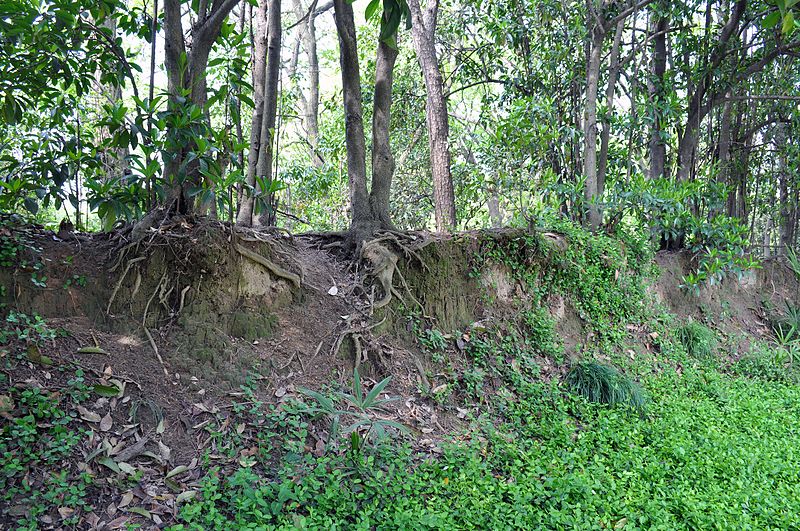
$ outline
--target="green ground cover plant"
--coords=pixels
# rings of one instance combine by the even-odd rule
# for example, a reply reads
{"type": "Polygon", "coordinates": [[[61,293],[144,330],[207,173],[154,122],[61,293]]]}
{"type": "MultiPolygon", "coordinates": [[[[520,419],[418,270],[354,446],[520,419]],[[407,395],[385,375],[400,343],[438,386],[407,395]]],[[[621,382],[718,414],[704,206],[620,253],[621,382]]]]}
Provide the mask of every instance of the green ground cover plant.
{"type": "Polygon", "coordinates": [[[300,464],[287,464],[275,478],[266,478],[245,467],[229,478],[212,472],[205,481],[202,500],[185,505],[181,514],[184,523],[173,529],[210,529],[226,523],[240,529],[500,529],[504,528],[641,529],[737,529],[794,528],[800,525],[800,484],[795,473],[800,465],[800,443],[797,438],[800,415],[800,390],[795,386],[728,376],[713,370],[688,370],[682,374],[672,371],[649,378],[644,384],[653,397],[647,418],[631,415],[627,408],[595,405],[539,383],[515,398],[519,405],[498,427],[485,419],[477,421],[471,442],[445,445],[441,458],[418,461],[403,447],[370,456],[354,474],[350,454],[305,457],[300,464]]]}

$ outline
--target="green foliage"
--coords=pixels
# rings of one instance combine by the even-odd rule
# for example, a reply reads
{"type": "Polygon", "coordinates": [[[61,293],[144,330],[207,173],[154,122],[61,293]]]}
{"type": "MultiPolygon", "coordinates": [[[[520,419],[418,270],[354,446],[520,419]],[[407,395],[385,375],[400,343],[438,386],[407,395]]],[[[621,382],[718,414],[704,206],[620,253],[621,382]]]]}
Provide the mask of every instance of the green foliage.
{"type": "MultiPolygon", "coordinates": [[[[87,489],[92,485],[92,477],[86,472],[71,471],[63,465],[84,434],[70,426],[72,419],[61,406],[58,393],[46,394],[37,387],[23,388],[11,388],[9,397],[16,405],[13,418],[0,424],[0,484],[1,514],[15,522],[19,529],[37,529],[39,517],[50,512],[54,507],[65,508],[65,514],[75,510],[74,515],[65,517],[64,525],[76,525],[80,519],[81,511],[87,505],[87,489]],[[41,470],[55,470],[59,472],[43,475],[41,483],[33,483],[31,474],[41,470]],[[23,501],[23,507],[9,505],[23,501]],[[15,515],[10,517],[12,507],[15,515]]],[[[80,385],[76,383],[71,389],[78,391],[80,385]]]]}
{"type": "Polygon", "coordinates": [[[800,370],[795,362],[800,356],[800,347],[795,341],[784,346],[759,344],[734,364],[731,369],[734,374],[767,381],[795,385],[800,384],[800,370]]]}
{"type": "Polygon", "coordinates": [[[771,319],[771,325],[779,344],[785,344],[800,339],[800,307],[793,305],[790,301],[785,302],[786,309],[783,315],[779,315],[771,319]]]}
{"type": "Polygon", "coordinates": [[[649,418],[633,417],[620,408],[591,407],[578,426],[569,414],[571,400],[540,384],[508,400],[508,419],[497,424],[479,419],[461,441],[443,445],[437,459],[416,460],[404,449],[374,458],[367,474],[350,474],[346,455],[309,456],[299,463],[283,465],[270,477],[245,467],[230,475],[211,470],[202,483],[200,499],[182,505],[178,529],[249,528],[304,529],[336,528],[369,529],[561,529],[616,528],[620,529],[793,528],[800,525],[800,491],[795,472],[800,463],[798,443],[793,435],[800,410],[800,392],[796,387],[731,378],[713,371],[699,372],[687,369],[682,376],[670,370],[646,381],[654,397],[649,418]]]}
{"type": "Polygon", "coordinates": [[[641,413],[644,412],[646,400],[644,392],[640,385],[614,367],[593,361],[576,363],[567,374],[565,381],[568,387],[575,393],[585,398],[591,402],[612,405],[622,404],[630,407],[641,413]]]}
{"type": "Polygon", "coordinates": [[[0,330],[0,344],[7,343],[11,339],[38,344],[53,340],[59,335],[59,331],[53,329],[48,326],[43,318],[37,314],[30,316],[26,314],[11,310],[6,317],[4,325],[0,330]]]}
{"type": "Polygon", "coordinates": [[[634,215],[658,243],[661,249],[677,250],[686,248],[698,257],[697,268],[683,279],[685,287],[696,292],[704,285],[716,285],[729,275],[741,276],[747,271],[760,265],[748,252],[749,242],[749,227],[741,220],[720,213],[724,208],[728,190],[713,182],[696,181],[682,182],[675,179],[647,179],[640,177],[630,183],[619,183],[606,206],[610,212],[610,225],[616,225],[627,215],[634,215]]]}
{"type": "Polygon", "coordinates": [[[580,317],[589,328],[596,333],[599,341],[614,344],[626,337],[625,324],[642,320],[646,310],[646,296],[642,279],[650,274],[652,249],[646,240],[636,233],[630,234],[622,229],[616,237],[603,234],[594,234],[567,220],[539,219],[539,223],[545,225],[556,241],[541,234],[546,229],[541,228],[523,236],[507,240],[489,239],[476,258],[478,270],[489,260],[508,266],[512,276],[526,287],[527,296],[532,307],[521,313],[531,339],[542,352],[557,358],[560,354],[552,333],[554,324],[546,309],[546,298],[550,295],[560,295],[573,302],[580,317]]]}
{"type": "Polygon", "coordinates": [[[699,322],[690,320],[678,328],[675,333],[678,340],[689,355],[697,359],[706,360],[713,358],[717,342],[717,337],[713,330],[699,322]]]}
{"type": "Polygon", "coordinates": [[[327,416],[330,422],[328,444],[329,449],[337,443],[340,432],[349,439],[351,451],[355,454],[360,454],[365,444],[372,443],[376,445],[384,442],[389,432],[386,428],[391,428],[403,433],[407,432],[407,428],[401,424],[390,420],[379,418],[375,414],[382,406],[395,400],[390,398],[384,399],[378,398],[391,381],[390,376],[377,383],[368,391],[363,388],[359,371],[355,369],[353,377],[353,386],[352,393],[337,392],[333,399],[317,391],[303,388],[298,391],[313,401],[313,405],[301,405],[300,412],[312,415],[321,414],[327,416]],[[341,429],[342,418],[349,419],[349,423],[341,429]],[[339,408],[338,400],[344,400],[345,408],[339,408]],[[362,436],[359,429],[365,428],[366,432],[362,436]]]}

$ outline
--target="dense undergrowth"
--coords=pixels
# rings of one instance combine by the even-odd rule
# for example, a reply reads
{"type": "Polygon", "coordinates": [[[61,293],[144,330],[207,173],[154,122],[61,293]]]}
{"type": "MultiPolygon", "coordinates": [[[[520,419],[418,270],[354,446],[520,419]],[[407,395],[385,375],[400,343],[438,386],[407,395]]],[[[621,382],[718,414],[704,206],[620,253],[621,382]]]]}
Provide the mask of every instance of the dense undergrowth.
{"type": "MultiPolygon", "coordinates": [[[[213,469],[205,479],[201,498],[183,507],[179,529],[319,529],[564,529],[790,528],[800,526],[800,483],[795,472],[800,466],[800,402],[794,367],[776,353],[780,347],[761,345],[737,363],[715,357],[715,334],[702,324],[689,322],[672,335],[677,319],[646,303],[644,281],[651,270],[647,243],[630,238],[596,237],[570,226],[559,228],[567,244],[556,254],[538,233],[500,244],[489,241],[475,269],[491,261],[503,263],[526,288],[528,300],[518,302],[519,316],[492,328],[463,334],[469,367],[444,367],[452,377],[450,400],[481,404],[468,427],[431,454],[414,453],[400,437],[368,446],[347,438],[321,456],[285,450],[270,455],[283,464],[270,476],[246,466],[232,474],[213,469]],[[584,363],[574,365],[564,382],[542,379],[538,363],[545,355],[567,369],[569,365],[543,302],[554,293],[572,299],[587,326],[589,340],[581,346],[584,363]],[[632,340],[629,325],[646,328],[657,341],[656,352],[630,359],[624,349],[632,340]]],[[[444,351],[443,335],[432,329],[421,335],[421,345],[433,351],[444,351]]],[[[303,407],[282,411],[289,424],[304,425],[303,407]]]]}
{"type": "Polygon", "coordinates": [[[303,456],[297,464],[287,463],[277,476],[264,479],[245,467],[229,478],[212,473],[205,482],[203,500],[186,506],[181,514],[187,529],[257,528],[404,529],[600,528],[693,529],[796,528],[800,523],[800,484],[795,473],[800,465],[797,419],[800,414],[800,388],[726,376],[715,370],[691,370],[680,375],[670,370],[645,381],[653,397],[646,419],[631,414],[625,409],[589,405],[541,384],[531,386],[525,395],[515,397],[511,418],[495,428],[489,418],[477,419],[471,435],[445,446],[443,456],[419,461],[402,449],[390,449],[368,456],[351,453],[317,458],[303,456]]]}
{"type": "MultiPolygon", "coordinates": [[[[485,239],[472,267],[477,272],[491,262],[505,266],[524,292],[505,319],[449,334],[435,329],[435,323],[414,322],[420,346],[450,381],[425,396],[442,408],[462,414],[464,428],[425,450],[411,443],[422,434],[407,434],[380,418],[381,397],[357,380],[352,391],[332,385],[276,407],[259,402],[254,377],[231,406],[227,425],[258,427],[254,444],[211,422],[205,427],[225,465],[207,452],[199,464],[204,473],[197,490],[183,498],[174,529],[682,529],[784,529],[800,527],[800,375],[794,358],[797,343],[754,341],[752,351],[740,359],[726,356],[725,335],[716,333],[713,322],[682,321],[649,300],[645,282],[654,272],[648,239],[622,233],[616,236],[592,235],[570,224],[553,228],[557,239],[535,230],[509,239],[485,239]],[[584,326],[577,352],[567,352],[547,305],[554,295],[570,301],[584,326]],[[322,446],[313,442],[312,432],[330,434],[322,446]]],[[[57,397],[11,386],[6,404],[0,403],[0,483],[9,499],[25,495],[34,509],[16,519],[19,528],[36,528],[36,518],[56,506],[64,509],[68,525],[88,510],[93,478],[74,468],[68,476],[46,473],[63,465],[76,440],[84,436],[69,409],[89,392],[78,375],[57,397]],[[29,467],[52,479],[33,489],[24,474],[29,467]]],[[[0,343],[52,337],[45,324],[35,317],[9,313],[0,343]]],[[[6,354],[2,366],[7,372],[31,353],[6,354]]]]}

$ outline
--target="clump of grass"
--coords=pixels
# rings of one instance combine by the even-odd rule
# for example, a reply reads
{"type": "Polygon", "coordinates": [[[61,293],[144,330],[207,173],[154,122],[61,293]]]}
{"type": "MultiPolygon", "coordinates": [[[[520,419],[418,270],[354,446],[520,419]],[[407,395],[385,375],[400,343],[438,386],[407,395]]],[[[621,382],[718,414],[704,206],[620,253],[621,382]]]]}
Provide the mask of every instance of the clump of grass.
{"type": "Polygon", "coordinates": [[[646,397],[643,389],[638,383],[612,366],[592,361],[575,364],[566,376],[566,383],[573,392],[586,398],[592,402],[612,405],[621,404],[629,406],[641,414],[644,412],[646,397]]]}
{"type": "Polygon", "coordinates": [[[683,346],[688,354],[697,359],[705,360],[713,358],[717,343],[717,338],[714,331],[701,323],[691,320],[677,329],[676,334],[679,341],[683,346]]]}
{"type": "Polygon", "coordinates": [[[786,310],[783,315],[779,315],[772,319],[772,327],[779,344],[784,344],[797,339],[800,331],[800,306],[795,306],[786,301],[786,310]]]}

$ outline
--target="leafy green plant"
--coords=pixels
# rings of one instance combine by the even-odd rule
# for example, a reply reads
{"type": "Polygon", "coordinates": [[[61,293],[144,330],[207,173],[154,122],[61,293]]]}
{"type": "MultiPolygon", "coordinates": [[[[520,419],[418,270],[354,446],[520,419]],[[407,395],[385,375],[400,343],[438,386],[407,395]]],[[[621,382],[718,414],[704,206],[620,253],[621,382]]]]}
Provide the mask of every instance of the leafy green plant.
{"type": "Polygon", "coordinates": [[[4,398],[17,403],[12,416],[5,412],[8,420],[0,424],[0,508],[0,514],[6,515],[12,504],[25,509],[21,516],[15,516],[17,525],[24,529],[37,529],[39,517],[58,508],[68,509],[65,514],[75,513],[65,518],[63,525],[68,526],[77,524],[82,510],[87,504],[87,490],[93,481],[87,472],[75,472],[64,468],[63,464],[80,440],[83,434],[70,426],[72,419],[61,405],[58,393],[49,393],[39,388],[10,389],[10,396],[4,398]],[[58,471],[44,475],[44,483],[36,488],[32,488],[27,477],[31,470],[51,469],[58,471]]]}
{"type": "Polygon", "coordinates": [[[792,341],[800,339],[800,306],[796,306],[786,300],[785,307],[785,311],[783,315],[778,315],[771,320],[772,328],[777,340],[780,345],[784,345],[792,341]]]}
{"type": "Polygon", "coordinates": [[[678,340],[689,355],[697,359],[707,360],[713,357],[717,342],[716,334],[708,327],[694,320],[690,320],[678,328],[675,333],[678,340]]]}
{"type": "Polygon", "coordinates": [[[434,328],[432,328],[424,331],[419,337],[420,343],[426,348],[432,351],[440,351],[445,349],[447,345],[447,341],[443,333],[434,328]]]}
{"type": "Polygon", "coordinates": [[[787,248],[787,260],[792,271],[795,275],[798,280],[800,280],[800,258],[794,248],[787,248]]]}
{"type": "Polygon", "coordinates": [[[50,328],[42,317],[37,314],[29,315],[11,310],[5,320],[5,325],[0,331],[0,344],[5,343],[12,339],[32,342],[38,344],[54,339],[59,335],[59,331],[50,328]]]}
{"type": "Polygon", "coordinates": [[[614,367],[593,361],[576,363],[567,374],[565,382],[572,391],[592,402],[611,405],[621,404],[629,406],[640,413],[644,411],[646,400],[644,392],[640,385],[614,367]]]}
{"type": "Polygon", "coordinates": [[[790,384],[800,383],[800,374],[794,361],[800,356],[800,344],[795,341],[784,346],[763,344],[759,345],[732,366],[732,372],[739,375],[762,380],[790,384]]]}
{"type": "Polygon", "coordinates": [[[369,443],[371,438],[375,438],[374,444],[382,442],[387,434],[387,428],[392,428],[402,432],[407,432],[407,428],[402,424],[386,419],[378,418],[374,413],[383,405],[396,400],[392,398],[382,399],[378,397],[391,381],[391,377],[387,377],[376,384],[369,392],[363,388],[359,372],[356,368],[354,372],[352,393],[337,392],[334,399],[317,391],[301,388],[299,392],[312,400],[314,405],[305,405],[301,411],[311,414],[323,414],[329,418],[330,423],[328,446],[338,439],[340,433],[345,435],[349,438],[351,449],[355,452],[360,452],[364,445],[369,443]],[[362,427],[366,428],[366,432],[362,437],[358,430],[362,427]],[[341,427],[342,419],[348,419],[345,428],[341,427]],[[340,399],[345,402],[344,408],[339,406],[340,399]]]}

